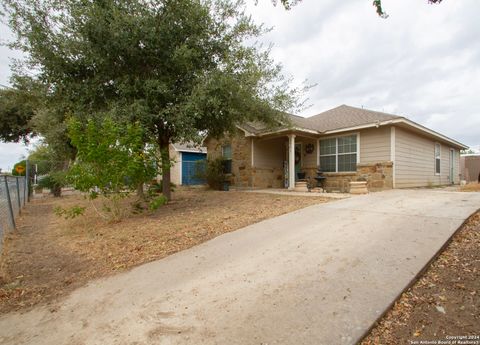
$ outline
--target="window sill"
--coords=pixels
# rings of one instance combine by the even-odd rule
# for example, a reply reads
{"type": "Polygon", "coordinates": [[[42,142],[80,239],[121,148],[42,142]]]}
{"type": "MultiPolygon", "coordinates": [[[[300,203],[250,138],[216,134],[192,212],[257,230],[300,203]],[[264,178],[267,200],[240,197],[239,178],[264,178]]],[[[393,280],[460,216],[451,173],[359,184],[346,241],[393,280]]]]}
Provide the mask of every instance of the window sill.
{"type": "Polygon", "coordinates": [[[323,175],[328,177],[329,176],[350,176],[355,175],[357,174],[356,170],[355,172],[324,172],[323,175]]]}

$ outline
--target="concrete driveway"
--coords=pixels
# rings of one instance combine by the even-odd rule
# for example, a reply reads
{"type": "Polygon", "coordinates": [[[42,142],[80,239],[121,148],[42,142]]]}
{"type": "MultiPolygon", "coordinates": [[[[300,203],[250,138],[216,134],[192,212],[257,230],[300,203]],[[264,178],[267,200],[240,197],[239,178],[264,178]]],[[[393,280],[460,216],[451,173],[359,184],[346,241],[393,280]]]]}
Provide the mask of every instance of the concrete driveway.
{"type": "Polygon", "coordinates": [[[23,314],[9,314],[0,318],[0,344],[102,344],[354,344],[463,222],[480,207],[480,193],[461,193],[420,190],[397,190],[363,196],[310,207],[256,224],[222,236],[196,247],[110,278],[96,281],[76,291],[60,303],[56,311],[41,307],[23,314]]]}

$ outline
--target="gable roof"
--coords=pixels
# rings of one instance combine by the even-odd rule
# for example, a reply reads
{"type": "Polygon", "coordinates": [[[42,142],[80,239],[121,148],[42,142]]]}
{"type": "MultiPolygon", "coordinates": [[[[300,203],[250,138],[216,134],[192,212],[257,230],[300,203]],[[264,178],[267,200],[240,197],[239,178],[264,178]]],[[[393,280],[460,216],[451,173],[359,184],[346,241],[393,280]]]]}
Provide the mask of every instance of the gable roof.
{"type": "Polygon", "coordinates": [[[310,125],[313,128],[320,132],[325,132],[345,128],[355,127],[368,124],[372,124],[400,118],[402,116],[393,115],[375,111],[343,105],[337,107],[314,116],[305,119],[310,125]]]}
{"type": "Polygon", "coordinates": [[[171,144],[176,151],[179,152],[183,152],[202,153],[206,153],[208,148],[199,146],[199,145],[192,142],[186,142],[184,143],[175,143],[171,144]]]}
{"type": "Polygon", "coordinates": [[[419,131],[429,136],[437,138],[450,143],[459,148],[466,148],[468,147],[452,139],[401,116],[345,105],[342,105],[337,107],[307,118],[295,115],[288,114],[291,125],[272,129],[259,122],[250,122],[238,127],[246,132],[247,135],[260,136],[293,130],[320,135],[341,132],[385,125],[391,125],[395,124],[419,131]]]}

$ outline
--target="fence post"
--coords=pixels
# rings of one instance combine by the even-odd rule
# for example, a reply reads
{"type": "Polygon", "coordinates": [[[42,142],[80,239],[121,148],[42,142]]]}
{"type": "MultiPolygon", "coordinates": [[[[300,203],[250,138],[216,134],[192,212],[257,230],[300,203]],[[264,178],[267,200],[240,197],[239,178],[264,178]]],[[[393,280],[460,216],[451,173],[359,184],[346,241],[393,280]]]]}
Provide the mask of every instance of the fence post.
{"type": "Polygon", "coordinates": [[[14,216],[11,199],[10,197],[10,193],[9,189],[7,176],[5,174],[4,178],[5,188],[6,190],[7,202],[9,210],[10,218],[10,224],[13,229],[16,229],[15,221],[14,216]]]}
{"type": "Polygon", "coordinates": [[[21,213],[21,206],[22,208],[20,194],[20,189],[19,178],[21,177],[15,177],[16,181],[17,198],[18,207],[19,209],[19,213],[21,213]]]}
{"type": "Polygon", "coordinates": [[[25,182],[24,199],[24,203],[25,205],[27,201],[30,201],[29,185],[30,181],[29,182],[30,169],[30,165],[28,160],[26,160],[26,165],[25,178],[25,182]]]}

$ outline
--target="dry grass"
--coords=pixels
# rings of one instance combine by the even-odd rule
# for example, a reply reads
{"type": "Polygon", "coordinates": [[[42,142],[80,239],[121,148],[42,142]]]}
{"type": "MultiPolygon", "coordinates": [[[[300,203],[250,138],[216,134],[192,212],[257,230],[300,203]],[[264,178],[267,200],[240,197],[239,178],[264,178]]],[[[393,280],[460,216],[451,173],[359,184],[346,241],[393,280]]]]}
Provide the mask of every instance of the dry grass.
{"type": "Polygon", "coordinates": [[[470,183],[468,184],[460,187],[460,190],[466,192],[480,192],[480,183],[470,183]]]}
{"type": "MultiPolygon", "coordinates": [[[[18,222],[19,230],[6,237],[0,268],[0,313],[18,309],[53,300],[84,284],[90,280],[130,268],[171,254],[186,249],[220,235],[260,221],[308,206],[327,201],[320,197],[305,197],[237,192],[222,192],[198,190],[181,190],[174,193],[174,200],[156,211],[133,215],[119,223],[106,223],[90,206],[84,216],[69,221],[54,215],[53,209],[59,205],[65,208],[75,205],[88,206],[89,202],[79,195],[66,196],[60,199],[50,198],[35,201],[28,205],[18,222]]],[[[124,207],[129,210],[131,206],[124,200],[124,207]]],[[[97,200],[97,209],[101,206],[97,200]]]]}

